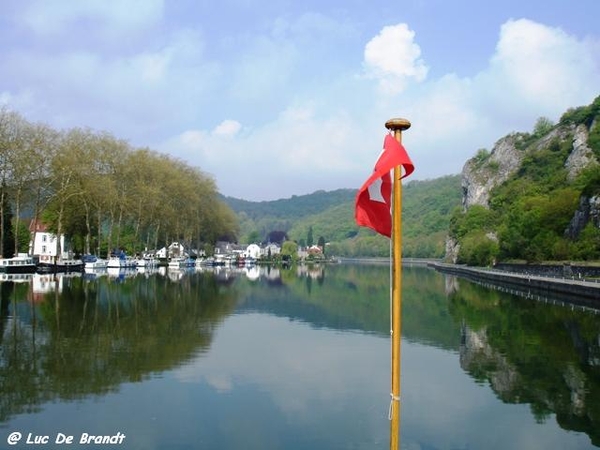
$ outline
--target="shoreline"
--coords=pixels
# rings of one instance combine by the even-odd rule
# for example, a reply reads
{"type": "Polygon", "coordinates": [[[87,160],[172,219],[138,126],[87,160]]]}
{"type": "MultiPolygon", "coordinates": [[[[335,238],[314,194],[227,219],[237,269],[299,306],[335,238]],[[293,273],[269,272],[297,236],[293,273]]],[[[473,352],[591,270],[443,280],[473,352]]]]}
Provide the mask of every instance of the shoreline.
{"type": "Polygon", "coordinates": [[[426,265],[439,272],[458,276],[482,284],[490,284],[499,288],[515,288],[517,294],[528,297],[542,296],[548,299],[588,307],[595,309],[600,309],[600,281],[587,281],[583,279],[555,278],[541,275],[525,274],[513,272],[508,272],[496,269],[477,268],[439,262],[430,262],[426,265]]]}

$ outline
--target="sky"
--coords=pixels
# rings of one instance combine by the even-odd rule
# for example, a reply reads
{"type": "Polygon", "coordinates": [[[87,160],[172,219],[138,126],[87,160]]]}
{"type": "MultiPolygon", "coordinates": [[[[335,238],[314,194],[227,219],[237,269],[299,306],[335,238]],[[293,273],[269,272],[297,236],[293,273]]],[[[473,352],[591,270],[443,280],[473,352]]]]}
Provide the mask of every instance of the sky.
{"type": "Polygon", "coordinates": [[[590,104],[600,93],[600,0],[505,0],[497,3],[474,0],[305,0],[0,0],[0,105],[20,114],[31,123],[44,123],[58,130],[85,128],[109,133],[136,148],[146,147],[181,160],[213,177],[221,194],[253,201],[273,200],[325,190],[360,187],[372,171],[383,144],[386,120],[401,116],[413,125],[403,133],[403,142],[416,168],[408,180],[423,180],[460,173],[465,162],[481,148],[491,150],[496,141],[510,132],[530,132],[540,116],[556,122],[568,108],[590,104]]]}

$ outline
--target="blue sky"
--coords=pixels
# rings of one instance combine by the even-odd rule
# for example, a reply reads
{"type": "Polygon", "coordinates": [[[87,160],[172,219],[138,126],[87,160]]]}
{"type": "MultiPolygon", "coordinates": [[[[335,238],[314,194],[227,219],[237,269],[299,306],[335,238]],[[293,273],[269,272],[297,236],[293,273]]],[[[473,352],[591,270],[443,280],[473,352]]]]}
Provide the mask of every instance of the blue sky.
{"type": "Polygon", "coordinates": [[[136,147],[145,147],[177,157],[213,176],[221,193],[250,200],[269,200],[340,188],[358,188],[369,175],[381,148],[388,118],[405,117],[413,123],[402,139],[417,169],[410,179],[428,179],[460,172],[466,160],[482,148],[491,149],[497,139],[513,131],[530,131],[538,118],[544,116],[556,122],[567,108],[589,104],[600,92],[600,1],[582,0],[574,3],[564,0],[483,2],[475,0],[348,0],[344,1],[232,0],[3,0],[0,4],[0,103],[32,122],[43,122],[57,129],[84,127],[108,132],[136,147]]]}

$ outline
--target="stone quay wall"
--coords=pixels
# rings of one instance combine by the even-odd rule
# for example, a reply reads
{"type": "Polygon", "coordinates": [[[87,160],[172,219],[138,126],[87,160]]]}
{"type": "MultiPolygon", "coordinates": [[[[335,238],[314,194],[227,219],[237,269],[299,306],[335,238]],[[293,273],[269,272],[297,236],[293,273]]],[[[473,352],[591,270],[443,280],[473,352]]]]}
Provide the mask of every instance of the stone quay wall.
{"type": "Polygon", "coordinates": [[[583,303],[596,308],[600,308],[600,281],[592,281],[581,279],[577,276],[568,277],[555,277],[538,275],[530,273],[517,273],[501,270],[471,267],[459,265],[440,263],[430,263],[429,266],[443,273],[452,274],[478,282],[484,282],[502,286],[513,286],[526,291],[534,291],[541,294],[558,294],[566,298],[571,298],[574,302],[583,303]]]}

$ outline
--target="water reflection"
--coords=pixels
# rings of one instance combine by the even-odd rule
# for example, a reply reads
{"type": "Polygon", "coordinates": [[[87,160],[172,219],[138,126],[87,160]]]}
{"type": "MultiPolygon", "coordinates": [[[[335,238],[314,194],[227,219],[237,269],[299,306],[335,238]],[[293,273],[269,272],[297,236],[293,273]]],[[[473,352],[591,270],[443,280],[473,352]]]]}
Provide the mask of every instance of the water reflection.
{"type": "Polygon", "coordinates": [[[111,274],[91,280],[81,276],[34,275],[30,284],[1,283],[2,317],[0,371],[3,382],[1,388],[0,420],[5,420],[12,415],[37,409],[37,405],[56,399],[74,399],[111,392],[124,381],[139,381],[154,373],[177,366],[200,350],[209,347],[215,325],[233,310],[235,303],[230,293],[220,292],[213,277],[201,275],[188,279],[186,283],[173,285],[168,278],[157,276],[150,280],[144,277],[114,278],[111,274]]]}
{"type": "MultiPolygon", "coordinates": [[[[0,420],[8,430],[38,428],[49,433],[57,431],[57,415],[68,419],[72,432],[104,424],[118,424],[133,437],[125,448],[287,448],[386,448],[388,436],[387,405],[389,390],[389,271],[386,267],[362,265],[316,266],[287,269],[263,267],[188,270],[104,271],[66,276],[40,275],[0,283],[0,420]]],[[[599,444],[600,416],[600,317],[591,311],[535,302],[421,268],[405,268],[403,283],[403,448],[586,448],[599,444]]]]}
{"type": "Polygon", "coordinates": [[[468,283],[461,283],[461,288],[450,296],[450,310],[454,316],[463,320],[460,359],[461,366],[478,382],[486,382],[501,400],[508,403],[524,403],[530,405],[531,411],[538,422],[543,423],[554,415],[560,426],[565,429],[583,431],[590,436],[594,445],[600,445],[600,351],[600,317],[598,313],[575,307],[550,305],[542,302],[528,300],[468,283]]]}

